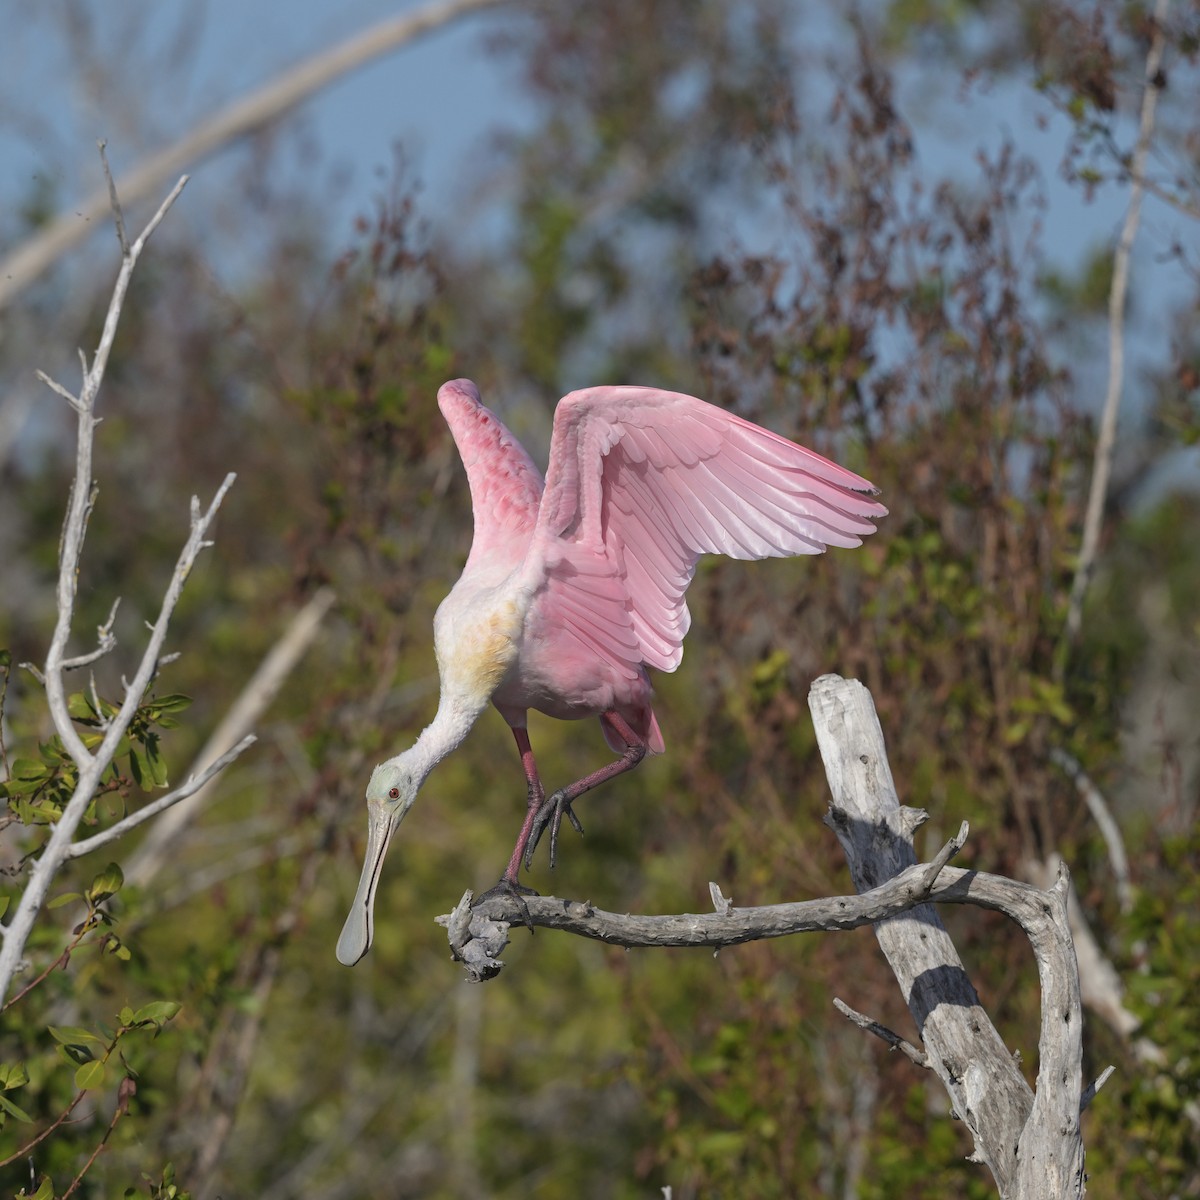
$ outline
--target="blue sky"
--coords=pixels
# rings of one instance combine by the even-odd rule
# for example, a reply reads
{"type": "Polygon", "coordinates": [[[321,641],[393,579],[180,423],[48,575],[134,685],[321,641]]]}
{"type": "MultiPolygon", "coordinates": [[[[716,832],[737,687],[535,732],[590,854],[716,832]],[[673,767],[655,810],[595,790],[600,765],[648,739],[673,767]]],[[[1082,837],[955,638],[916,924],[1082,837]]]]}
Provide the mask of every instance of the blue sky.
{"type": "MultiPolygon", "coordinates": [[[[533,111],[512,72],[485,51],[484,33],[514,19],[501,9],[459,21],[365,68],[321,93],[301,110],[299,119],[315,138],[325,165],[338,164],[349,173],[344,221],[369,198],[375,168],[390,166],[392,145],[399,139],[413,155],[435,212],[456,188],[478,182],[474,167],[496,130],[527,124],[533,111]]],[[[303,0],[285,6],[265,0],[212,0],[196,5],[170,0],[155,4],[81,0],[106,66],[132,104],[138,95],[130,78],[145,70],[148,86],[136,120],[166,140],[289,65],[397,12],[422,7],[419,1],[349,0],[334,7],[303,0]],[[167,61],[175,40],[187,40],[187,63],[177,71],[167,61]],[[132,18],[140,10],[151,18],[139,28],[132,18]]],[[[66,203],[98,182],[94,140],[106,136],[117,168],[136,157],[120,107],[97,105],[86,93],[57,5],[27,6],[9,14],[0,62],[0,99],[5,117],[20,115],[23,128],[15,134],[10,119],[0,129],[0,198],[8,203],[25,194],[32,173],[49,170],[66,203]]],[[[1112,237],[1124,207],[1124,196],[1112,188],[1081,210],[1078,192],[1059,179],[1057,158],[1063,139],[1062,121],[1039,130],[1036,115],[1049,110],[1025,86],[1006,84],[961,105],[953,87],[910,73],[900,93],[904,110],[922,128],[918,152],[933,174],[949,170],[971,176],[970,146],[1010,133],[1040,161],[1051,200],[1046,229],[1047,252],[1065,263],[1075,261],[1083,248],[1112,237]]],[[[197,170],[196,185],[220,173],[220,160],[197,170]]]]}
{"type": "MultiPolygon", "coordinates": [[[[336,167],[349,176],[345,199],[335,219],[348,228],[354,213],[367,207],[377,168],[391,166],[393,144],[403,141],[436,205],[470,174],[469,167],[496,127],[529,119],[530,106],[484,51],[483,32],[496,18],[483,15],[461,20],[363,68],[318,94],[288,124],[316,140],[323,177],[336,167]]],[[[100,57],[130,104],[139,94],[132,80],[144,71],[147,82],[136,120],[162,144],[292,64],[400,11],[422,8],[421,3],[354,0],[334,7],[302,1],[287,6],[262,0],[212,0],[196,6],[204,14],[189,22],[185,3],[151,5],[87,0],[79,6],[91,15],[100,57]],[[152,16],[132,37],[114,10],[127,17],[139,9],[152,16]],[[170,51],[178,39],[188,44],[187,68],[175,70],[170,51]]],[[[51,177],[65,206],[101,181],[94,142],[104,136],[116,171],[135,161],[142,147],[133,145],[122,104],[94,103],[54,6],[25,6],[6,23],[13,33],[0,53],[0,182],[0,200],[9,205],[27,196],[35,173],[51,177]]],[[[235,150],[195,169],[192,192],[220,178],[235,150]]]]}
{"type": "MultiPolygon", "coordinates": [[[[93,61],[109,82],[90,86],[59,5],[19,5],[7,14],[5,43],[0,56],[0,203],[9,206],[28,195],[34,175],[47,175],[64,207],[100,183],[94,140],[105,136],[117,171],[138,157],[135,130],[160,145],[287,66],[415,3],[351,0],[331,6],[301,0],[285,5],[264,0],[159,1],[78,0],[90,31],[77,39],[94,47],[93,61]]],[[[390,170],[394,144],[401,141],[424,185],[423,208],[434,225],[457,208],[455,191],[479,186],[496,133],[530,124],[534,111],[509,61],[499,62],[486,51],[485,34],[515,19],[502,8],[454,23],[357,72],[316,96],[285,127],[285,152],[276,160],[298,186],[329,190],[332,178],[340,179],[324,230],[332,247],[349,242],[353,217],[369,208],[380,170],[390,170]]],[[[931,177],[945,173],[972,180],[974,147],[1011,136],[1038,161],[1048,201],[1043,242],[1049,261],[1070,268],[1089,249],[1114,243],[1128,199],[1124,188],[1106,188],[1088,205],[1058,172],[1066,124],[1052,114],[1045,129],[1038,125],[1050,108],[1024,83],[1008,82],[961,99],[956,78],[914,68],[901,77],[901,110],[918,127],[918,158],[931,177]]],[[[1135,404],[1137,363],[1162,359],[1166,333],[1157,317],[1187,283],[1177,268],[1156,261],[1174,236],[1196,246],[1196,229],[1150,198],[1135,255],[1131,401],[1135,404]]],[[[174,232],[205,237],[219,229],[230,267],[245,254],[254,230],[229,230],[220,221],[221,187],[245,150],[225,153],[197,168],[185,204],[172,218],[174,232]]],[[[806,47],[832,36],[838,25],[808,17],[806,47]]],[[[748,244],[765,235],[731,213],[729,225],[748,244]]],[[[811,6],[807,13],[835,11],[811,6]]]]}

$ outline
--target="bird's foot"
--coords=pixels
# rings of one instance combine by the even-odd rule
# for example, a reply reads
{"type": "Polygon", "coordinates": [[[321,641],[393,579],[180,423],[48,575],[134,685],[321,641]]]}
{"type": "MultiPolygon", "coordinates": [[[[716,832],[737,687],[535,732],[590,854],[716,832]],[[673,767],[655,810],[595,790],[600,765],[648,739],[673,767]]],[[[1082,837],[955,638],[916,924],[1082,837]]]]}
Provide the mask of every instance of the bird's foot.
{"type": "Polygon", "coordinates": [[[523,924],[534,933],[534,926],[525,900],[526,896],[540,896],[535,889],[525,886],[505,875],[496,885],[473,899],[471,907],[473,908],[489,898],[500,897],[513,899],[521,911],[523,924]]]}
{"type": "Polygon", "coordinates": [[[552,870],[556,863],[558,835],[564,814],[576,832],[583,836],[585,830],[573,810],[565,789],[561,789],[551,795],[543,804],[534,819],[524,857],[524,864],[527,870],[530,868],[535,850],[546,827],[550,826],[550,864],[552,870]]]}

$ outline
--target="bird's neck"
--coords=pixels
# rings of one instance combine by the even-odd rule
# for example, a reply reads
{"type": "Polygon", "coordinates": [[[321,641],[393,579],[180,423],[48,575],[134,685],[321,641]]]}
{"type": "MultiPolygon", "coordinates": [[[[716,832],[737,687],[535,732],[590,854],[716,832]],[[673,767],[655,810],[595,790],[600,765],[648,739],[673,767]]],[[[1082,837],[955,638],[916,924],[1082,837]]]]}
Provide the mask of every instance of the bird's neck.
{"type": "Polygon", "coordinates": [[[477,707],[460,703],[443,695],[434,719],[421,733],[412,747],[399,756],[417,774],[418,787],[438,763],[461,744],[486,705],[477,707]]]}

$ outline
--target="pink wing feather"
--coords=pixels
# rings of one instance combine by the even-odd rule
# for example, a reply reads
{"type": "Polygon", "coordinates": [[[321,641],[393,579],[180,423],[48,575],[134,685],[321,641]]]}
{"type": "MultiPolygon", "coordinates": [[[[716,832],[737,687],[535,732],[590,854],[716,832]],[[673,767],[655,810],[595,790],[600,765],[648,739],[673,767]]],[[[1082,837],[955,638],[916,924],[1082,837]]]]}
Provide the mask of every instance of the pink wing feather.
{"type": "Polygon", "coordinates": [[[496,554],[510,557],[509,567],[515,566],[536,524],[543,487],[542,476],[522,446],[496,416],[482,404],[476,384],[466,378],[446,382],[438,391],[438,405],[450,428],[468,476],[475,526],[467,570],[478,565],[480,560],[496,554]]]}
{"type": "Polygon", "coordinates": [[[645,664],[669,672],[678,666],[690,619],[684,596],[700,555],[711,552],[746,559],[821,553],[827,546],[854,547],[876,529],[869,519],[884,516],[887,508],[862,494],[876,491],[869,481],[788,440],[691,396],[649,388],[619,386],[585,389],[565,396],[556,409],[546,486],[525,570],[542,575],[547,584],[535,601],[547,616],[562,622],[584,648],[631,672],[645,664]]]}

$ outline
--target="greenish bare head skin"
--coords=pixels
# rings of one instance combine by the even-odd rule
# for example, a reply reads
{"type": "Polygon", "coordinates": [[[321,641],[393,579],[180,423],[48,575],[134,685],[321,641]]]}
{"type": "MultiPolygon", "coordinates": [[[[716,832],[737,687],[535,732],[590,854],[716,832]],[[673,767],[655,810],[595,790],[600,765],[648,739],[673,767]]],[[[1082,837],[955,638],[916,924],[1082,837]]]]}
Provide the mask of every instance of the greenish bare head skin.
{"type": "Polygon", "coordinates": [[[382,867],[391,838],[414,801],[422,780],[409,759],[406,753],[375,767],[367,788],[368,835],[363,867],[355,897],[338,941],[336,951],[338,962],[351,967],[366,955],[373,938],[373,905],[382,867]]]}

